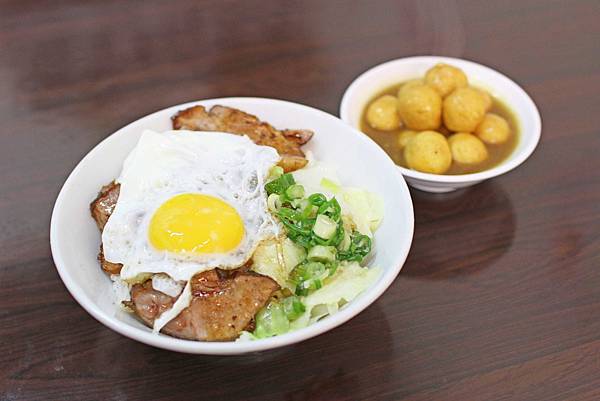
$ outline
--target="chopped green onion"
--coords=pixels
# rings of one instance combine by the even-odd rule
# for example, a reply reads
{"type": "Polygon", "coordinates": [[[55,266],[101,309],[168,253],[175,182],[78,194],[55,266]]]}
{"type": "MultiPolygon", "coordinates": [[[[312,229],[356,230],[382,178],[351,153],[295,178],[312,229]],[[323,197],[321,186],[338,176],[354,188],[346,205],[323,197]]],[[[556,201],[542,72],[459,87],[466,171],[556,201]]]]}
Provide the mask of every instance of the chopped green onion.
{"type": "Polygon", "coordinates": [[[310,261],[299,265],[292,271],[292,281],[296,286],[296,295],[308,295],[310,291],[318,289],[322,287],[322,281],[330,275],[330,267],[320,262],[310,262],[310,261]]]}
{"type": "Polygon", "coordinates": [[[309,261],[324,262],[334,262],[336,257],[336,248],[332,246],[314,245],[308,252],[307,258],[309,261]]]}
{"type": "Polygon", "coordinates": [[[315,224],[312,230],[317,236],[323,239],[327,240],[333,237],[336,232],[337,228],[337,223],[327,216],[323,214],[319,214],[316,219],[315,224]]]}
{"type": "Polygon", "coordinates": [[[275,193],[273,193],[268,196],[267,200],[267,204],[268,208],[271,212],[275,212],[281,208],[282,204],[280,197],[281,196],[275,193]]]}
{"type": "Polygon", "coordinates": [[[326,275],[326,267],[323,263],[317,262],[307,262],[296,267],[295,271],[294,269],[295,276],[303,280],[307,280],[313,277],[321,277],[326,275]]]}
{"type": "Polygon", "coordinates": [[[301,219],[301,214],[295,210],[285,207],[281,207],[276,213],[280,219],[282,223],[288,230],[288,236],[293,237],[297,235],[301,235],[310,236],[311,230],[312,225],[314,221],[309,219],[301,219]]]}
{"type": "MultiPolygon", "coordinates": [[[[265,185],[265,189],[268,195],[267,202],[270,211],[277,216],[286,230],[287,237],[307,251],[306,258],[294,268],[289,278],[290,282],[295,288],[296,295],[302,296],[321,288],[327,278],[335,274],[340,261],[362,261],[371,251],[371,239],[357,231],[350,232],[345,229],[339,202],[333,196],[329,201],[324,194],[316,193],[305,198],[305,190],[303,186],[296,183],[292,175],[283,173],[277,169],[273,169],[272,176],[279,176],[265,185]]],[[[286,325],[278,320],[278,307],[274,304],[266,309],[261,316],[263,323],[260,330],[257,323],[257,332],[270,333],[286,325]]],[[[279,304],[288,322],[296,317],[293,311],[295,306],[297,315],[303,305],[296,297],[279,304]]],[[[333,181],[323,180],[321,184],[335,190],[333,181]]]]}
{"type": "Polygon", "coordinates": [[[355,231],[351,236],[351,242],[348,250],[338,252],[338,260],[354,261],[361,262],[365,256],[370,253],[372,244],[371,239],[367,236],[355,231]]]}
{"type": "Polygon", "coordinates": [[[286,195],[288,199],[299,199],[303,197],[305,192],[303,186],[296,184],[289,186],[285,191],[285,195],[286,195]]]}
{"type": "Polygon", "coordinates": [[[252,335],[256,338],[265,338],[286,333],[290,330],[290,322],[299,318],[307,310],[301,298],[294,295],[284,298],[280,301],[275,299],[257,313],[255,317],[256,327],[252,335]]]}
{"type": "Polygon", "coordinates": [[[351,237],[349,233],[345,230],[342,227],[342,230],[344,230],[342,241],[340,242],[339,247],[338,247],[340,251],[348,251],[350,247],[351,241],[351,237]]]}
{"type": "Polygon", "coordinates": [[[267,181],[272,181],[280,177],[284,174],[284,171],[282,167],[275,165],[277,166],[273,166],[269,171],[269,174],[267,178],[267,181]]]}
{"type": "Polygon", "coordinates": [[[256,328],[253,334],[259,338],[264,338],[282,334],[289,331],[289,321],[283,307],[280,302],[272,301],[256,315],[256,328]]]}
{"type": "Polygon", "coordinates": [[[339,265],[337,261],[335,261],[330,263],[329,263],[327,267],[329,271],[329,275],[330,277],[334,275],[337,270],[337,269],[339,265]]]}
{"type": "Polygon", "coordinates": [[[312,218],[316,218],[318,209],[317,207],[313,205],[305,199],[301,201],[307,203],[301,203],[300,206],[302,208],[301,217],[304,219],[312,218]]]}
{"type": "Polygon", "coordinates": [[[265,189],[268,195],[275,193],[282,195],[287,188],[295,184],[295,181],[292,175],[288,173],[282,175],[278,178],[270,182],[265,185],[265,189]]]}
{"type": "Polygon", "coordinates": [[[318,210],[318,214],[322,214],[326,215],[331,218],[336,222],[340,220],[341,216],[341,208],[334,196],[331,200],[320,205],[318,210]]]}
{"type": "Polygon", "coordinates": [[[302,302],[299,297],[295,296],[290,296],[283,299],[283,309],[289,321],[293,321],[302,315],[306,310],[305,306],[302,302]]]}
{"type": "Polygon", "coordinates": [[[320,237],[313,233],[311,240],[312,245],[321,245],[332,246],[337,247],[343,238],[343,234],[342,230],[341,225],[338,225],[333,236],[328,239],[324,239],[320,237]]]}
{"type": "Polygon", "coordinates": [[[318,207],[327,202],[327,198],[322,194],[320,193],[316,193],[309,196],[308,199],[311,204],[314,205],[318,207]]]}
{"type": "Polygon", "coordinates": [[[299,209],[303,209],[302,205],[308,202],[307,201],[306,199],[293,199],[288,203],[292,206],[291,207],[297,210],[299,209]]]}

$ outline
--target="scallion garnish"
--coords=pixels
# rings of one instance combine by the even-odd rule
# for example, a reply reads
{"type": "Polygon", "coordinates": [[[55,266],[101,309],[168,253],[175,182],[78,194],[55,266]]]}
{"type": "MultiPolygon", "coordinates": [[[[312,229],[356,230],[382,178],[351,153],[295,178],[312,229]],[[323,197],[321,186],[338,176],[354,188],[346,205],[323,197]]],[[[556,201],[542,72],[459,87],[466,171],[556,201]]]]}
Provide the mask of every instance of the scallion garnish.
{"type": "MultiPolygon", "coordinates": [[[[335,197],[328,199],[324,194],[318,193],[312,194],[305,198],[305,191],[303,186],[296,183],[291,173],[278,175],[264,186],[268,196],[268,207],[279,219],[285,228],[288,237],[294,242],[307,250],[307,258],[293,269],[290,278],[295,287],[295,293],[299,296],[304,296],[321,287],[326,279],[334,274],[340,261],[362,261],[371,250],[371,238],[356,231],[348,232],[343,225],[341,208],[335,197]]],[[[277,316],[278,312],[274,309],[270,314],[277,316]]]]}
{"type": "Polygon", "coordinates": [[[284,194],[284,191],[289,187],[295,184],[295,181],[292,175],[288,173],[282,175],[278,178],[270,182],[265,185],[265,189],[268,195],[275,193],[280,195],[284,194]]]}

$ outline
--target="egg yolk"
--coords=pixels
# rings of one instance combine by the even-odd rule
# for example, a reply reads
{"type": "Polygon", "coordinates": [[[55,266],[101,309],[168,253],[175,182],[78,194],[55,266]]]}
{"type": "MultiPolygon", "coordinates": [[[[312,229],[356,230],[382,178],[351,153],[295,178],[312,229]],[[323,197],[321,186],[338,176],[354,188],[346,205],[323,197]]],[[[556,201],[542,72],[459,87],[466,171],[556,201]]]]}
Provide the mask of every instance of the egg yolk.
{"type": "Polygon", "coordinates": [[[205,254],[226,252],[235,249],[242,240],[244,233],[244,226],[241,217],[231,205],[215,197],[208,195],[187,193],[174,196],[162,204],[155,212],[150,222],[149,231],[149,241],[157,249],[177,253],[205,254]]]}

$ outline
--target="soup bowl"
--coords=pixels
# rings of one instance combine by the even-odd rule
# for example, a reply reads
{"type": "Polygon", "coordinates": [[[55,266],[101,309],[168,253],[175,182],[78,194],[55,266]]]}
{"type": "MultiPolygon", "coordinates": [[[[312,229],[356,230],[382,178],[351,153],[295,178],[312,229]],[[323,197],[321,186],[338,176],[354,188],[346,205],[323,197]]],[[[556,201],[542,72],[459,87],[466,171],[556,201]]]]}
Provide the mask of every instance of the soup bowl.
{"type": "Polygon", "coordinates": [[[439,63],[450,64],[463,70],[472,85],[486,90],[496,98],[504,102],[515,115],[519,128],[520,135],[516,147],[506,159],[494,167],[480,172],[457,175],[432,174],[417,171],[401,166],[397,166],[410,186],[424,191],[437,193],[448,192],[473,185],[508,172],[522,164],[534,151],[539,141],[541,133],[541,120],[539,112],[535,104],[528,94],[515,82],[499,72],[478,63],[457,58],[430,56],[419,56],[393,60],[373,67],[356,78],[345,91],[340,106],[340,119],[359,130],[362,112],[374,96],[389,87],[407,80],[423,77],[428,69],[439,63]]]}

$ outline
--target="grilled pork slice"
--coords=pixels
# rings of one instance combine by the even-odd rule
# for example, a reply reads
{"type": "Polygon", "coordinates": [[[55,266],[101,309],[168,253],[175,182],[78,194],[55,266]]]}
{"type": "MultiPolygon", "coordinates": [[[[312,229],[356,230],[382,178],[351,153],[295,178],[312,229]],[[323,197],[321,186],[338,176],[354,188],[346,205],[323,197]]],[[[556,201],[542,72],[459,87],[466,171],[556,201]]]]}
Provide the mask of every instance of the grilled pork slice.
{"type": "Polygon", "coordinates": [[[103,270],[107,273],[112,274],[119,274],[123,266],[122,264],[118,263],[114,263],[107,261],[104,257],[102,243],[100,246],[100,250],[98,255],[97,258],[100,263],[102,270],[103,270]]]}
{"type": "MultiPolygon", "coordinates": [[[[245,328],[251,326],[255,315],[266,304],[273,293],[279,289],[278,284],[271,278],[254,273],[241,270],[230,272],[217,269],[194,275],[191,285],[193,297],[189,307],[185,308],[179,315],[164,326],[162,332],[169,335],[185,339],[204,341],[226,341],[236,339],[245,328]]],[[[173,305],[176,299],[158,291],[152,288],[151,280],[133,286],[131,293],[131,306],[145,324],[152,327],[154,320],[173,305]]]]}
{"type": "Polygon", "coordinates": [[[287,173],[304,167],[307,163],[306,157],[300,147],[312,138],[314,132],[307,130],[278,130],[269,124],[261,121],[255,116],[233,108],[216,105],[207,112],[203,106],[194,106],[178,112],[172,119],[174,129],[182,129],[204,131],[222,131],[240,135],[247,135],[254,143],[275,148],[282,158],[280,165],[287,173]]]}
{"type": "MultiPolygon", "coordinates": [[[[110,184],[103,186],[97,197],[90,205],[91,214],[101,232],[102,231],[114,209],[118,198],[119,197],[120,185],[114,182],[110,183],[110,184]]],[[[119,274],[123,264],[117,263],[112,263],[104,259],[103,249],[101,243],[98,259],[103,270],[110,274],[119,274]]]]}
{"type": "Polygon", "coordinates": [[[97,225],[100,231],[102,231],[114,209],[118,199],[120,190],[120,185],[113,181],[107,185],[103,186],[97,197],[90,205],[91,214],[97,225]]]}

